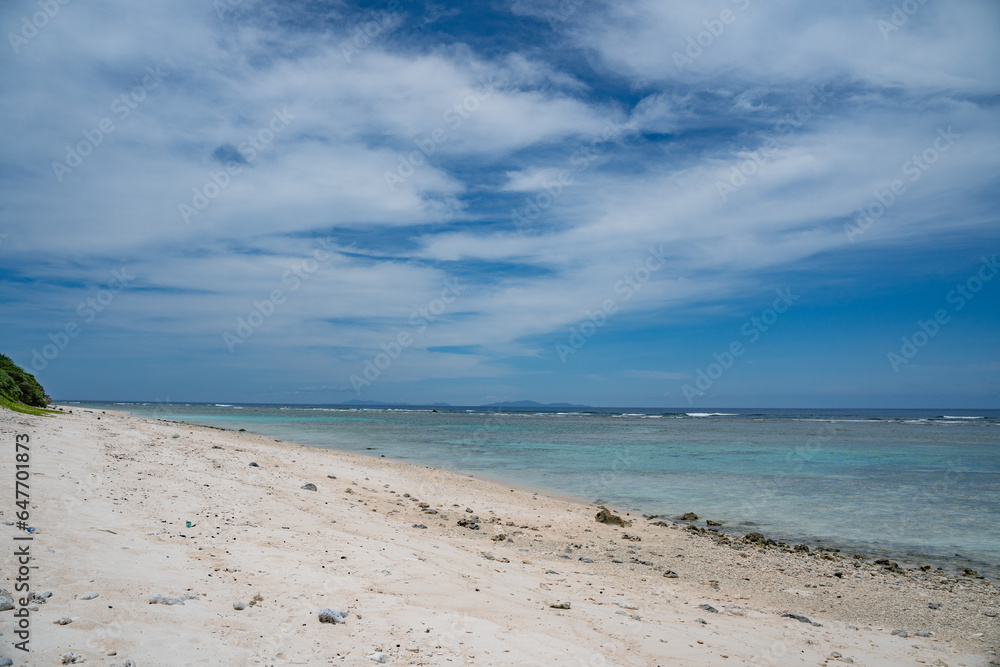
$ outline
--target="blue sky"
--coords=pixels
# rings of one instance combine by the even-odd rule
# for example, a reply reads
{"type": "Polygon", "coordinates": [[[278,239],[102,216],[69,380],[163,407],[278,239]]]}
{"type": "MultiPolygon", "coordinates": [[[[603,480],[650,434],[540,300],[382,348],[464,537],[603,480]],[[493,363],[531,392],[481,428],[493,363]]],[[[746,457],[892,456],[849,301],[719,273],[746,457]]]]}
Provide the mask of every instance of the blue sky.
{"type": "Polygon", "coordinates": [[[999,407],[1000,403],[1000,278],[993,260],[1000,251],[1000,7],[994,2],[702,2],[497,0],[489,3],[186,1],[18,2],[0,8],[0,115],[4,149],[0,157],[0,351],[32,370],[54,398],[318,403],[363,400],[473,404],[516,399],[626,406],[999,407]]]}

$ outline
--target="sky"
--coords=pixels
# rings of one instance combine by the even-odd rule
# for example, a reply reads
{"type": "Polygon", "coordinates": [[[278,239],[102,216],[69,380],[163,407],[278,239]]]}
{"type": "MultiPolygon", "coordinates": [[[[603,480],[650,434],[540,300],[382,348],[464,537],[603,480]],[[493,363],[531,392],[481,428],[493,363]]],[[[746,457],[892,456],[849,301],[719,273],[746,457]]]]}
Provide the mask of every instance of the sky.
{"type": "Polygon", "coordinates": [[[469,405],[516,400],[641,407],[1000,407],[1000,67],[1000,5],[992,0],[878,2],[499,0],[475,3],[188,0],[13,0],[0,9],[0,329],[0,351],[33,373],[56,400],[336,403],[351,400],[469,405]]]}

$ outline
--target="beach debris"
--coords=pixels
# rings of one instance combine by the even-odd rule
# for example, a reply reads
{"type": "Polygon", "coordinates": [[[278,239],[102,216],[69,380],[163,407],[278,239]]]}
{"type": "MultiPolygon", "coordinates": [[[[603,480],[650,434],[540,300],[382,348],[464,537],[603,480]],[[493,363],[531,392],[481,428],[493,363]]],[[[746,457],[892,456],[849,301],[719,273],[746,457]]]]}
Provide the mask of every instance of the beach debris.
{"type": "Polygon", "coordinates": [[[798,621],[803,623],[807,623],[812,625],[816,627],[822,627],[822,624],[814,621],[805,616],[796,614],[789,613],[785,613],[780,616],[783,618],[790,618],[798,621]]]}
{"type": "Polygon", "coordinates": [[[709,623],[703,618],[699,617],[695,619],[696,622],[707,625],[709,623]]]}
{"type": "Polygon", "coordinates": [[[555,609],[563,609],[567,610],[571,608],[571,601],[557,601],[549,604],[549,607],[555,609]]]}
{"type": "Polygon", "coordinates": [[[638,542],[642,539],[639,535],[632,535],[627,533],[623,533],[621,537],[626,540],[638,542]]]}
{"type": "Polygon", "coordinates": [[[263,598],[259,593],[255,593],[248,604],[252,607],[255,606],[259,603],[263,602],[263,598]]]}
{"type": "Polygon", "coordinates": [[[809,552],[811,548],[807,545],[803,544],[799,544],[794,546],[794,551],[799,552],[809,552]]]}
{"type": "Polygon", "coordinates": [[[348,613],[343,611],[335,610],[328,608],[324,608],[318,612],[319,620],[322,623],[345,624],[348,613]]]}
{"type": "Polygon", "coordinates": [[[503,533],[497,533],[491,537],[491,541],[499,542],[503,541],[507,539],[507,535],[503,533]]]}
{"type": "Polygon", "coordinates": [[[318,489],[316,485],[312,483],[307,483],[300,488],[305,489],[303,490],[317,491],[318,489]]]}
{"type": "Polygon", "coordinates": [[[30,596],[29,601],[36,604],[44,604],[47,602],[47,598],[53,594],[50,591],[45,594],[40,594],[36,592],[32,592],[30,596]]]}
{"type": "Polygon", "coordinates": [[[67,625],[73,622],[72,618],[63,616],[53,622],[53,624],[63,625],[67,625]]]}
{"type": "Polygon", "coordinates": [[[327,478],[332,479],[337,479],[335,475],[327,475],[327,478]]]}
{"type": "Polygon", "coordinates": [[[233,603],[233,606],[234,610],[240,611],[246,609],[247,607],[246,603],[245,603],[241,601],[237,601],[233,603]]]}
{"type": "Polygon", "coordinates": [[[982,579],[983,578],[976,570],[966,567],[962,569],[961,575],[971,577],[978,578],[982,579]]]}
{"type": "Polygon", "coordinates": [[[380,663],[386,663],[389,659],[389,654],[381,651],[376,651],[365,656],[370,659],[380,663]]]}
{"type": "Polygon", "coordinates": [[[603,507],[601,507],[599,512],[595,516],[595,520],[598,522],[610,525],[615,525],[623,527],[631,526],[631,521],[628,521],[619,516],[614,514],[603,507]]]}
{"type": "Polygon", "coordinates": [[[14,599],[12,595],[5,589],[0,589],[0,611],[5,611],[14,609],[14,599]]]}
{"type": "Polygon", "coordinates": [[[89,591],[79,596],[79,599],[84,600],[90,600],[99,597],[98,593],[93,591],[89,591]]]}
{"type": "Polygon", "coordinates": [[[903,638],[909,637],[907,631],[900,629],[896,629],[898,630],[893,630],[890,634],[894,636],[899,636],[903,638]]]}
{"type": "Polygon", "coordinates": [[[171,606],[174,605],[184,605],[186,600],[191,599],[195,599],[198,597],[193,594],[187,594],[180,596],[165,596],[158,593],[154,593],[149,596],[148,601],[149,604],[159,604],[171,606]]]}
{"type": "Polygon", "coordinates": [[[223,447],[218,445],[214,445],[213,444],[212,449],[219,449],[219,450],[223,449],[223,447]]]}
{"type": "Polygon", "coordinates": [[[717,609],[710,605],[706,603],[701,605],[700,604],[699,608],[706,611],[710,613],[719,613],[717,609]]]}
{"type": "Polygon", "coordinates": [[[657,521],[652,521],[649,525],[657,526],[662,527],[671,527],[672,524],[662,520],[655,520],[657,521]]]}
{"type": "Polygon", "coordinates": [[[61,656],[61,664],[75,664],[84,662],[84,657],[71,651],[69,651],[61,656]]]}
{"type": "Polygon", "coordinates": [[[457,523],[460,527],[465,527],[471,530],[479,530],[480,528],[478,521],[479,520],[477,516],[473,515],[472,517],[459,519],[457,523]]]}
{"type": "Polygon", "coordinates": [[[423,524],[413,524],[412,527],[415,528],[421,529],[425,529],[429,528],[425,525],[423,524]]]}
{"type": "Polygon", "coordinates": [[[677,520],[682,521],[697,521],[698,517],[695,513],[691,512],[687,512],[677,518],[677,520]]]}
{"type": "Polygon", "coordinates": [[[249,463],[249,467],[260,467],[258,463],[252,461],[252,462],[249,463]]]}

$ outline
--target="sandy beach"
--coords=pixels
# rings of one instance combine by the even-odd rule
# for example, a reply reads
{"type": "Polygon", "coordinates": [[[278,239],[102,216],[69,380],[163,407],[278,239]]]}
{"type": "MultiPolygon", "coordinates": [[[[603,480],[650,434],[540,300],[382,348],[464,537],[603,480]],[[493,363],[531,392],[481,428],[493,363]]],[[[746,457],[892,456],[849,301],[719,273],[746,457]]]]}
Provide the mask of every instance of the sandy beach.
{"type": "Polygon", "coordinates": [[[461,475],[377,458],[279,442],[262,436],[77,409],[71,414],[41,418],[1,411],[4,551],[2,588],[15,592],[14,537],[28,535],[14,526],[14,434],[30,436],[31,591],[51,594],[30,613],[30,654],[16,650],[14,611],[0,612],[1,654],[19,665],[93,664],[100,665],[245,665],[313,664],[482,665],[925,665],[972,666],[998,664],[1000,594],[993,582],[955,571],[909,570],[843,553],[785,550],[705,531],[705,522],[654,521],[610,507],[632,525],[619,527],[595,521],[599,507],[461,475]],[[347,612],[343,624],[319,622],[323,608],[347,612]]]}

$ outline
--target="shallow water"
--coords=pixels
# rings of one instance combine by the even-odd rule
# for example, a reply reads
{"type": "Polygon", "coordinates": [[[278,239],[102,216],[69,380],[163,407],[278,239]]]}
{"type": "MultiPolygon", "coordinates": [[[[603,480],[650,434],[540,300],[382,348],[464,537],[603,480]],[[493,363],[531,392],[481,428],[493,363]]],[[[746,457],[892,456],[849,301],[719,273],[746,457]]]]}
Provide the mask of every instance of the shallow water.
{"type": "Polygon", "coordinates": [[[984,573],[1000,574],[1000,411],[911,410],[905,411],[718,410],[697,413],[605,408],[591,412],[521,411],[492,412],[479,408],[417,409],[171,404],[80,404],[81,408],[122,410],[138,415],[251,431],[292,442],[377,455],[454,470],[646,513],[673,516],[689,511],[719,521],[733,531],[757,530],[774,537],[930,563],[968,564],[984,573]]]}

